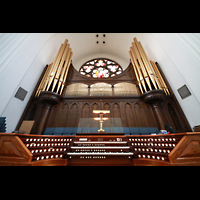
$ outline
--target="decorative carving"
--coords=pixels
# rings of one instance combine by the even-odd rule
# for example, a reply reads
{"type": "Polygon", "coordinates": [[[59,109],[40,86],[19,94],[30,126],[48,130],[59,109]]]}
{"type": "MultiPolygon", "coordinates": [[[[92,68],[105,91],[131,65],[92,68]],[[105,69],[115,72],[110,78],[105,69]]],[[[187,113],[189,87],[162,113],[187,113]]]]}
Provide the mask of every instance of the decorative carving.
{"type": "Polygon", "coordinates": [[[40,97],[40,101],[44,103],[56,104],[60,102],[60,95],[57,94],[52,92],[44,91],[46,92],[41,92],[40,97]]]}
{"type": "Polygon", "coordinates": [[[143,100],[145,103],[152,104],[152,105],[159,104],[163,101],[165,100],[165,98],[164,91],[162,90],[151,90],[153,91],[149,91],[144,94],[143,95],[143,100]]]}
{"type": "Polygon", "coordinates": [[[158,128],[163,130],[164,129],[166,128],[164,127],[166,123],[165,124],[165,119],[162,113],[162,108],[160,104],[165,100],[165,98],[164,91],[162,90],[151,90],[153,91],[149,91],[142,95],[144,97],[142,97],[144,102],[152,105],[153,110],[158,126],[158,128]]]}

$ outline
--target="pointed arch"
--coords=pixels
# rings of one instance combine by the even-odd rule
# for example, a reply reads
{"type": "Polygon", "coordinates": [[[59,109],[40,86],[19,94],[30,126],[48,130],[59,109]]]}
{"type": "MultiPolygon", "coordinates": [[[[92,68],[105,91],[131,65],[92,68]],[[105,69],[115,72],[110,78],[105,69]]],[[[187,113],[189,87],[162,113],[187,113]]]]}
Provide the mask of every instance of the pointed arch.
{"type": "Polygon", "coordinates": [[[72,123],[67,122],[67,126],[70,127],[77,127],[78,125],[77,126],[78,122],[78,118],[77,120],[78,112],[78,107],[77,103],[73,103],[70,108],[70,116],[69,114],[70,118],[70,122],[72,123]]]}
{"type": "Polygon", "coordinates": [[[89,118],[90,116],[90,107],[88,103],[85,103],[82,108],[82,113],[81,117],[84,118],[89,118]]]}
{"type": "Polygon", "coordinates": [[[139,127],[144,127],[147,125],[145,123],[143,114],[141,106],[137,101],[134,105],[134,109],[136,117],[137,125],[139,127]]]}
{"type": "Polygon", "coordinates": [[[58,127],[65,127],[67,122],[69,111],[69,107],[68,103],[63,103],[59,118],[58,123],[58,127]]]}
{"type": "Polygon", "coordinates": [[[92,112],[91,110],[92,114],[92,118],[93,118],[97,115],[93,113],[93,110],[99,110],[99,106],[96,102],[92,104],[92,112]]]}
{"type": "Polygon", "coordinates": [[[116,118],[121,118],[120,109],[120,107],[118,103],[114,103],[112,107],[113,109],[113,117],[116,118]]]}
{"type": "Polygon", "coordinates": [[[132,105],[130,103],[126,103],[124,106],[125,113],[126,117],[126,122],[128,127],[132,127],[136,126],[135,120],[134,119],[134,115],[132,109],[132,105]]]}

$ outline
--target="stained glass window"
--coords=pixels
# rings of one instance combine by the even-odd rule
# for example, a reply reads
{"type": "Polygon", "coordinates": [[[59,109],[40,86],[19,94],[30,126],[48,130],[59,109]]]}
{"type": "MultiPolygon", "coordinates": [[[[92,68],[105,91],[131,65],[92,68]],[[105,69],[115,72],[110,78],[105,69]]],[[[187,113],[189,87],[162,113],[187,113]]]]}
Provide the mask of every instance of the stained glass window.
{"type": "Polygon", "coordinates": [[[122,73],[123,70],[119,64],[114,61],[106,59],[102,58],[104,59],[96,59],[88,61],[82,65],[82,66],[79,71],[80,73],[80,74],[84,75],[88,77],[99,78],[106,78],[113,77],[117,75],[122,73]]]}

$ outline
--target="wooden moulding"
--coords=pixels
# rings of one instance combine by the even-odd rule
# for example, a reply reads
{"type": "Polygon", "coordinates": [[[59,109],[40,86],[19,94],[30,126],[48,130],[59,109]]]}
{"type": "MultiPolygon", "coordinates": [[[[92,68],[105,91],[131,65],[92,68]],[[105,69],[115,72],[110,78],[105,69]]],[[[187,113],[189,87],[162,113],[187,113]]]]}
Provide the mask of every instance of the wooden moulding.
{"type": "Polygon", "coordinates": [[[177,166],[184,166],[182,165],[189,166],[196,166],[194,165],[200,166],[200,137],[199,133],[187,133],[176,146],[168,156],[170,161],[170,165],[177,166]]]}
{"type": "Polygon", "coordinates": [[[18,165],[16,166],[25,165],[31,165],[31,161],[33,156],[28,149],[21,140],[18,136],[7,135],[4,135],[0,136],[0,165],[2,166],[18,165]]]}

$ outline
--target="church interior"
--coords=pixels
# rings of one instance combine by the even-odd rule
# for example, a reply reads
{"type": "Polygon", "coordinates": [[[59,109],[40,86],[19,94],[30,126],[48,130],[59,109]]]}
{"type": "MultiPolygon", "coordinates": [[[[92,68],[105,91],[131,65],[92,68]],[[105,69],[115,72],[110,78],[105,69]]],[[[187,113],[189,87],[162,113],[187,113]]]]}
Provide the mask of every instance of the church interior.
{"type": "Polygon", "coordinates": [[[0,90],[1,94],[0,115],[0,166],[200,166],[200,95],[199,88],[200,82],[199,77],[200,67],[200,33],[195,33],[1,33],[0,38],[0,90]]]}

